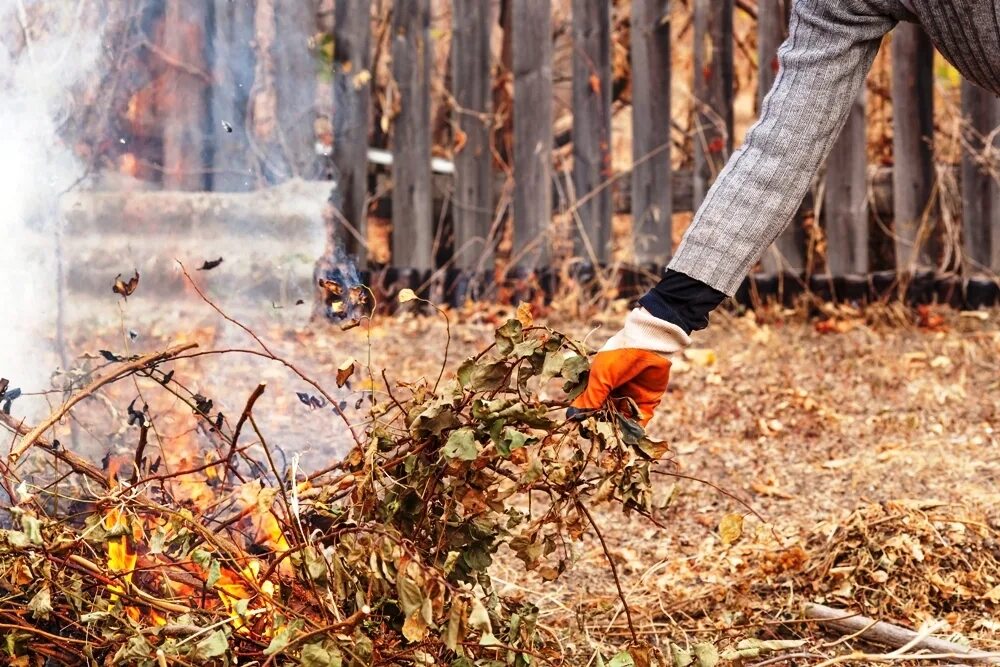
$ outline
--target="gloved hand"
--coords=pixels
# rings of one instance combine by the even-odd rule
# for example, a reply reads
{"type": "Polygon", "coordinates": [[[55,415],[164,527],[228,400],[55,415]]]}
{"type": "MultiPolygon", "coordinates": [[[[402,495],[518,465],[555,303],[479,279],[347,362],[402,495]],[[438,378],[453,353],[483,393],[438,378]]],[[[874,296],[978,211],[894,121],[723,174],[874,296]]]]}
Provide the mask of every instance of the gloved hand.
{"type": "Polygon", "coordinates": [[[635,308],[626,318],[623,328],[608,340],[592,360],[587,387],[581,395],[574,400],[573,408],[588,410],[600,408],[608,399],[628,398],[635,402],[640,412],[638,418],[645,427],[660,402],[668,384],[671,363],[666,356],[679,351],[691,344],[691,338],[677,325],[655,317],[642,308],[635,308]]]}

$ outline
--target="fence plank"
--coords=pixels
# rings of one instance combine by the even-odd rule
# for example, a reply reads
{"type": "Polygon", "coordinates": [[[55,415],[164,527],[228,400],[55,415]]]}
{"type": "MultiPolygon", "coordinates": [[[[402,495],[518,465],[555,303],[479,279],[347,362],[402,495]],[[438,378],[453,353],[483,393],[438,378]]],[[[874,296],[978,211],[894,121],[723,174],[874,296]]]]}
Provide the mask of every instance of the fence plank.
{"type": "Polygon", "coordinates": [[[458,268],[467,270],[475,268],[484,255],[492,256],[492,247],[488,241],[493,211],[492,159],[489,144],[491,82],[490,21],[490,0],[453,0],[453,23],[452,64],[457,134],[456,140],[454,213],[455,247],[458,268]]]}
{"type": "Polygon", "coordinates": [[[694,157],[694,201],[696,207],[700,205],[712,183],[732,152],[733,142],[733,0],[694,0],[694,95],[698,108],[693,129],[694,157]]]}
{"type": "MultiPolygon", "coordinates": [[[[367,236],[367,158],[368,136],[371,102],[371,87],[370,82],[371,0],[338,0],[335,9],[333,83],[333,115],[334,149],[333,160],[335,169],[337,204],[344,219],[363,240],[367,236]]],[[[366,258],[364,248],[351,233],[337,233],[338,237],[363,267],[366,258]]]]}
{"type": "Polygon", "coordinates": [[[281,2],[275,2],[276,47],[273,54],[275,69],[275,85],[280,136],[279,140],[288,170],[292,175],[307,179],[323,177],[323,162],[316,153],[315,145],[316,91],[317,72],[316,61],[309,45],[318,30],[317,15],[311,2],[281,2]]]}
{"type": "Polygon", "coordinates": [[[926,32],[918,24],[900,23],[892,37],[893,152],[894,172],[894,237],[897,273],[907,274],[934,266],[936,254],[930,232],[934,223],[929,207],[933,190],[934,170],[932,141],[934,132],[933,101],[933,46],[926,32]]]}
{"type": "Polygon", "coordinates": [[[865,274],[868,270],[868,215],[865,94],[862,90],[853,106],[848,120],[827,161],[827,167],[823,208],[826,234],[828,272],[833,275],[865,274]]]}
{"type": "MultiPolygon", "coordinates": [[[[758,0],[758,101],[759,109],[763,108],[763,102],[773,84],[778,72],[778,49],[787,36],[790,5],[790,0],[758,0]]],[[[785,272],[801,272],[805,267],[805,237],[800,213],[796,213],[791,223],[782,232],[762,259],[761,266],[764,273],[774,274],[785,272]]]]}
{"type": "Polygon", "coordinates": [[[212,43],[214,52],[213,75],[216,84],[211,87],[211,133],[213,137],[212,168],[212,190],[229,192],[248,191],[257,186],[259,177],[248,140],[246,118],[255,65],[255,56],[252,44],[254,37],[254,7],[248,3],[235,3],[228,0],[214,0],[215,28],[212,43]]]}
{"type": "Polygon", "coordinates": [[[396,0],[392,20],[392,69],[399,93],[399,114],[395,117],[393,140],[394,152],[392,206],[393,223],[392,242],[392,257],[394,266],[424,270],[433,269],[433,238],[430,152],[430,59],[432,47],[429,28],[429,0],[396,0]]]}
{"type": "Polygon", "coordinates": [[[986,147],[984,140],[992,134],[993,146],[992,175],[974,155],[967,152],[963,155],[962,168],[963,228],[966,273],[970,275],[993,272],[1000,273],[1000,180],[1000,165],[996,159],[1000,146],[1000,99],[974,84],[965,81],[962,87],[962,104],[963,114],[968,124],[967,134],[975,150],[981,154],[986,147]]]}
{"type": "Polygon", "coordinates": [[[633,141],[632,201],[634,253],[636,262],[641,265],[650,264],[665,265],[672,254],[672,212],[670,123],[669,118],[671,106],[670,86],[671,76],[670,41],[670,0],[634,0],[631,21],[633,141]]]}
{"type": "Polygon", "coordinates": [[[551,0],[512,0],[511,26],[512,30],[514,89],[514,174],[515,182],[513,199],[514,225],[513,259],[522,267],[532,269],[545,265],[550,255],[549,229],[552,212],[552,156],[553,130],[552,57],[551,0]]]}
{"type": "Polygon", "coordinates": [[[577,254],[588,260],[606,261],[610,255],[611,210],[612,188],[607,186],[596,192],[611,176],[610,126],[611,86],[610,46],[610,3],[605,0],[572,0],[573,49],[573,74],[572,93],[573,115],[573,183],[576,199],[588,198],[577,210],[583,233],[577,235],[577,254]]]}
{"type": "Polygon", "coordinates": [[[278,183],[293,177],[310,179],[322,176],[322,162],[316,154],[314,129],[316,104],[315,86],[302,83],[316,83],[316,64],[308,44],[318,29],[315,13],[308,3],[282,3],[278,0],[255,0],[254,44],[256,55],[256,69],[251,103],[253,124],[251,130],[261,171],[268,182],[278,183]]]}
{"type": "Polygon", "coordinates": [[[165,7],[162,50],[173,62],[183,63],[183,67],[169,65],[164,72],[160,102],[165,106],[162,129],[163,151],[163,184],[166,189],[187,190],[202,190],[206,182],[206,172],[202,158],[208,131],[205,121],[208,116],[208,72],[206,55],[204,49],[206,42],[203,31],[208,22],[208,12],[203,0],[169,0],[165,7]]]}

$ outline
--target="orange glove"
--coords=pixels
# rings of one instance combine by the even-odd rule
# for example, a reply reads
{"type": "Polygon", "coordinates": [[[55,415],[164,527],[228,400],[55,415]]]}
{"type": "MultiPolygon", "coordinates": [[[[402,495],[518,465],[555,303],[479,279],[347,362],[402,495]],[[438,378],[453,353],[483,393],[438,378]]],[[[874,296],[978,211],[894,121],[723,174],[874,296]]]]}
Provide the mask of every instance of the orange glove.
{"type": "Polygon", "coordinates": [[[582,394],[573,401],[573,408],[585,410],[599,409],[608,399],[627,398],[635,402],[640,412],[639,419],[644,426],[649,422],[668,385],[671,364],[666,355],[677,352],[690,344],[691,339],[680,327],[655,317],[641,308],[636,308],[626,318],[623,328],[608,340],[592,361],[587,386],[582,394]]]}

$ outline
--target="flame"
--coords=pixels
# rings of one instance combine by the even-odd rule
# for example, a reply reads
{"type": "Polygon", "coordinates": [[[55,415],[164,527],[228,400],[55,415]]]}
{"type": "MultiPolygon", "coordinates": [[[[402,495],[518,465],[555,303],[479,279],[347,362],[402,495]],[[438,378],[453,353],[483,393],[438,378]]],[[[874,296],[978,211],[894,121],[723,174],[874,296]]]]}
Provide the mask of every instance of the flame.
{"type": "MultiPolygon", "coordinates": [[[[103,522],[105,530],[111,533],[122,533],[108,539],[107,545],[107,561],[109,570],[120,575],[120,579],[131,585],[138,557],[131,543],[132,535],[128,534],[129,526],[127,519],[117,508],[112,508],[105,514],[103,522]]],[[[122,586],[115,584],[109,584],[109,608],[113,607],[124,591],[122,586]]],[[[139,621],[140,613],[136,607],[127,606],[124,611],[134,621],[139,621]]]]}

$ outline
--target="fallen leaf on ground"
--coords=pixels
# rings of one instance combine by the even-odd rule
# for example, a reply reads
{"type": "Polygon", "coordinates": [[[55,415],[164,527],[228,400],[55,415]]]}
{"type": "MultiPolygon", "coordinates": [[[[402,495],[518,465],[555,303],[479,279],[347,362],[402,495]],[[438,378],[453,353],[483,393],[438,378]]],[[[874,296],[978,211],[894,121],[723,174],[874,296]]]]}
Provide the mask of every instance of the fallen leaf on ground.
{"type": "Polygon", "coordinates": [[[720,522],[718,528],[720,537],[724,545],[730,545],[741,539],[743,532],[743,524],[744,520],[741,514],[732,513],[724,516],[720,522]]]}

